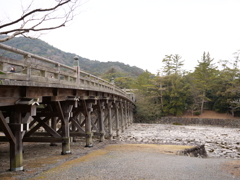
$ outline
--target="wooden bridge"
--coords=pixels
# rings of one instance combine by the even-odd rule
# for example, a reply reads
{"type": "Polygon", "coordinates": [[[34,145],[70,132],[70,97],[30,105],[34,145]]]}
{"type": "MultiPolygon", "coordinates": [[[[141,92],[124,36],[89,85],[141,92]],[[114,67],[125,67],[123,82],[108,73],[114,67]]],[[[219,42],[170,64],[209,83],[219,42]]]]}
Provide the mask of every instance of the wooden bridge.
{"type": "Polygon", "coordinates": [[[86,138],[86,147],[90,147],[93,145],[92,140],[93,135],[98,137],[102,142],[106,136],[110,138],[117,135],[133,122],[134,98],[133,94],[125,92],[113,84],[102,79],[80,70],[79,66],[70,67],[48,59],[14,48],[0,44],[0,49],[4,50],[4,54],[0,58],[0,129],[3,133],[0,132],[0,141],[10,143],[10,171],[16,171],[23,170],[23,142],[48,142],[52,145],[58,143],[62,143],[62,155],[71,153],[70,142],[74,141],[76,136],[81,136],[86,138]],[[10,59],[3,56],[12,52],[16,57],[20,56],[21,60],[10,59]],[[14,72],[10,72],[12,68],[14,72]]]}

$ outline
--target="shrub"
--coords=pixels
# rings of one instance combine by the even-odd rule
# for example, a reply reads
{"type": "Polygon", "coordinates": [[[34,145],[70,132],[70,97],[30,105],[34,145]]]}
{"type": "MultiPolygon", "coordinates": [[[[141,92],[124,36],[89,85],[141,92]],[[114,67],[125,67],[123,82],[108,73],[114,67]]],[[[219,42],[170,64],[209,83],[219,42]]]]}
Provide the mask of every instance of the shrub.
{"type": "Polygon", "coordinates": [[[198,116],[198,115],[202,114],[199,112],[195,112],[194,114],[198,116]]]}

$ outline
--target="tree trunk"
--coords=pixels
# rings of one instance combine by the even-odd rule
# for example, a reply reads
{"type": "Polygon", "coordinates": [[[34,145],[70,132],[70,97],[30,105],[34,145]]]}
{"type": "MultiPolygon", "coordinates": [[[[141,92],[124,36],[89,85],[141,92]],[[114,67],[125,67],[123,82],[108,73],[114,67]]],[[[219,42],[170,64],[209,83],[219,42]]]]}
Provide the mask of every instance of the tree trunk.
{"type": "Polygon", "coordinates": [[[204,89],[203,93],[201,105],[201,115],[203,113],[204,105],[205,99],[204,101],[205,95],[205,91],[204,89]]]}

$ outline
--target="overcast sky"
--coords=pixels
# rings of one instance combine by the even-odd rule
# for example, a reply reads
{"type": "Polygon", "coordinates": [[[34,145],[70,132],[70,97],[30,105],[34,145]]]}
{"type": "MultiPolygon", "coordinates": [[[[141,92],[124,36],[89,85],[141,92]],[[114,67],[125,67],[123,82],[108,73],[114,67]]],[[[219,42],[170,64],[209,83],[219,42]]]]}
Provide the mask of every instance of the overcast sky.
{"type": "Polygon", "coordinates": [[[149,71],[155,74],[161,67],[161,62],[165,55],[174,54],[179,54],[185,61],[185,68],[189,70],[194,68],[201,57],[204,51],[209,52],[211,56],[216,61],[223,59],[232,59],[232,54],[240,49],[240,0],[90,0],[81,7],[82,11],[70,25],[58,30],[55,30],[39,38],[64,51],[78,54],[78,55],[92,60],[107,61],[117,61],[144,69],[149,71]]]}

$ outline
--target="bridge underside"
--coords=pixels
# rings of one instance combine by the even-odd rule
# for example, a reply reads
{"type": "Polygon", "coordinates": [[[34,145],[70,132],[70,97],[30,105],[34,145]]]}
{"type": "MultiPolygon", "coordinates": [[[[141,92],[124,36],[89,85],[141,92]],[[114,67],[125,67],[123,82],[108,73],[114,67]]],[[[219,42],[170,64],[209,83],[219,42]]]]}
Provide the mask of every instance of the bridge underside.
{"type": "Polygon", "coordinates": [[[62,143],[62,155],[71,153],[70,142],[75,141],[77,136],[85,137],[87,147],[91,147],[93,134],[99,137],[100,141],[103,141],[106,136],[110,138],[114,136],[118,136],[120,132],[124,130],[133,120],[133,111],[134,105],[123,97],[108,93],[78,89],[49,87],[19,86],[5,85],[0,87],[0,130],[4,132],[5,136],[0,136],[0,141],[10,143],[10,170],[14,171],[23,170],[23,142],[48,142],[52,145],[58,143],[62,143]]]}

